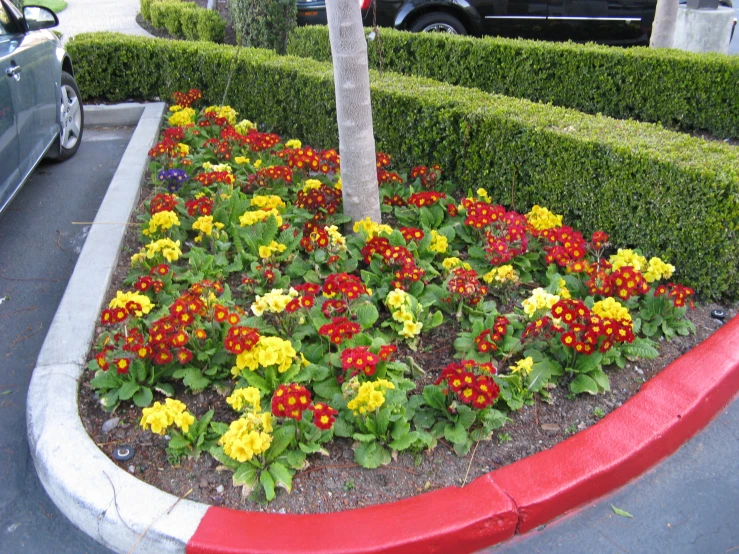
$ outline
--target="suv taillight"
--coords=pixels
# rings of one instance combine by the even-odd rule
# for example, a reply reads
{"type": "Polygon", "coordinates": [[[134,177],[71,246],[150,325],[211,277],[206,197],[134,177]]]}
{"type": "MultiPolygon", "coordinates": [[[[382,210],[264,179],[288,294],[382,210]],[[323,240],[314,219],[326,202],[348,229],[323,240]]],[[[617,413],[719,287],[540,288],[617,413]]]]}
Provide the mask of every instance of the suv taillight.
{"type": "Polygon", "coordinates": [[[373,0],[359,0],[360,4],[360,8],[361,10],[365,10],[369,8],[372,1],[373,0]]]}

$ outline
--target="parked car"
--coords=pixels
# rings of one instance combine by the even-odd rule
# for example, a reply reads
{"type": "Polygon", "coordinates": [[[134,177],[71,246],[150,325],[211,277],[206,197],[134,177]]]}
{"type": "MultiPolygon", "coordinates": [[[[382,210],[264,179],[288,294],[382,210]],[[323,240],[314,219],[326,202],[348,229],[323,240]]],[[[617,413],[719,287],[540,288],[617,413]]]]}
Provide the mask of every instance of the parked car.
{"type": "MultiPolygon", "coordinates": [[[[372,27],[375,20],[378,26],[410,31],[432,31],[480,36],[486,35],[560,41],[569,40],[581,42],[591,41],[605,44],[632,45],[648,43],[657,0],[373,0],[358,0],[361,4],[365,27],[372,27]]],[[[325,0],[297,0],[298,25],[326,24],[325,0]]]]}
{"type": "Polygon", "coordinates": [[[67,159],[78,150],[82,136],[84,116],[79,89],[75,82],[72,64],[58,37],[48,29],[58,25],[59,21],[54,12],[44,7],[24,6],[22,13],[9,0],[0,0],[0,213],[4,210],[44,155],[59,160],[67,159]]]}

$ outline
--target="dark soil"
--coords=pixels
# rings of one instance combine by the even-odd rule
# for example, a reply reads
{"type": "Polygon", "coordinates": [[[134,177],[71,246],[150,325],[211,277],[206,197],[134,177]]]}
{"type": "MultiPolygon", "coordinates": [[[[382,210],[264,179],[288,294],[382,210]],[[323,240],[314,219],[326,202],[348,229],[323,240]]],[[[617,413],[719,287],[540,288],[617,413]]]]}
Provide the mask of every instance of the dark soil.
{"type": "MultiPolygon", "coordinates": [[[[242,502],[240,489],[232,487],[230,471],[219,471],[217,462],[206,453],[197,460],[185,460],[180,467],[170,467],[165,454],[166,439],[139,427],[141,410],[132,405],[121,405],[114,415],[103,411],[89,386],[90,372],[85,375],[80,387],[80,415],[87,432],[109,458],[115,448],[125,445],[135,448],[135,456],[128,462],[114,462],[147,483],[178,496],[192,489],[189,499],[206,503],[240,509],[286,513],[321,513],[385,503],[447,486],[461,486],[490,471],[551,447],[575,433],[592,425],[638,392],[642,384],[678,357],[704,340],[722,325],[709,315],[716,308],[726,310],[728,319],[736,315],[739,305],[701,304],[688,315],[697,328],[697,334],[660,343],[661,355],[656,359],[630,363],[623,369],[612,368],[608,371],[611,381],[611,392],[596,397],[584,395],[569,400],[567,389],[551,389],[551,405],[540,401],[511,415],[511,421],[488,441],[481,441],[464,459],[457,456],[443,439],[434,450],[417,455],[401,454],[388,466],[374,470],[365,470],[354,463],[351,440],[338,439],[328,447],[329,456],[313,455],[308,469],[296,475],[292,494],[280,492],[276,500],[267,506],[263,500],[250,498],[242,502]],[[113,418],[120,418],[117,426],[107,434],[102,431],[103,424],[113,418]]],[[[452,324],[445,324],[422,338],[418,352],[402,351],[402,355],[410,355],[428,372],[424,382],[430,382],[452,358],[454,337],[457,331],[452,324]]],[[[197,418],[210,409],[215,409],[215,420],[230,422],[235,416],[223,397],[211,389],[194,395],[180,386],[177,395],[197,418]]],[[[108,296],[112,299],[127,274],[129,257],[138,250],[138,225],[132,217],[108,296]]],[[[142,198],[151,193],[151,188],[143,188],[142,198]]]]}

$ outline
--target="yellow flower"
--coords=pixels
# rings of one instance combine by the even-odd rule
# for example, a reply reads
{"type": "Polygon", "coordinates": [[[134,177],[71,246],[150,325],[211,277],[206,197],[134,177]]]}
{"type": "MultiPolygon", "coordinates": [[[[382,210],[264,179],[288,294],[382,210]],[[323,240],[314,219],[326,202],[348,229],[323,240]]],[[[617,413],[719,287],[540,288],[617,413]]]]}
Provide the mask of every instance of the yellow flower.
{"type": "Polygon", "coordinates": [[[480,188],[476,191],[480,200],[484,202],[489,203],[491,202],[491,198],[487,192],[484,188],[480,188]]]}
{"type": "Polygon", "coordinates": [[[396,310],[402,306],[406,304],[408,294],[402,289],[397,288],[390,292],[389,292],[385,300],[386,305],[392,310],[396,310]]]}
{"type": "Polygon", "coordinates": [[[263,210],[270,210],[287,207],[285,203],[279,196],[275,195],[262,195],[260,196],[254,196],[250,202],[250,206],[255,206],[263,210]]]}
{"type": "Polygon", "coordinates": [[[235,157],[234,158],[234,162],[237,164],[241,165],[248,164],[250,163],[250,159],[242,156],[237,156],[235,157]]]}
{"type": "Polygon", "coordinates": [[[294,288],[290,288],[287,294],[283,294],[283,289],[274,289],[262,296],[257,295],[254,303],[252,303],[251,309],[254,314],[259,317],[266,311],[273,313],[282,313],[293,299],[299,296],[298,292],[294,288]]]}
{"type": "Polygon", "coordinates": [[[172,113],[179,111],[183,109],[183,107],[179,105],[176,104],[169,107],[169,111],[174,112],[172,113]]]}
{"type": "Polygon", "coordinates": [[[260,257],[264,259],[271,257],[275,253],[280,253],[284,252],[287,248],[287,246],[281,243],[279,243],[273,240],[269,245],[263,245],[259,246],[258,252],[260,257]]]}
{"type": "Polygon", "coordinates": [[[192,228],[199,231],[203,234],[207,236],[211,236],[213,229],[213,217],[209,215],[207,216],[201,216],[193,223],[192,228]]]}
{"type": "Polygon", "coordinates": [[[173,126],[185,126],[194,123],[195,114],[195,110],[191,108],[182,108],[171,115],[168,119],[169,124],[173,126]]]}
{"type": "Polygon", "coordinates": [[[165,259],[171,263],[177,260],[182,254],[180,247],[180,241],[173,241],[168,238],[158,240],[148,243],[141,251],[146,253],[146,258],[153,259],[157,254],[161,253],[165,259]]]}
{"type": "Polygon", "coordinates": [[[529,213],[525,216],[531,226],[538,230],[543,230],[561,227],[562,226],[563,216],[554,214],[546,208],[538,205],[534,205],[529,213]]]}
{"type": "Polygon", "coordinates": [[[346,240],[344,236],[340,233],[336,225],[334,225],[324,227],[324,229],[329,236],[331,242],[331,246],[336,250],[340,250],[341,251],[346,250],[346,240]]]}
{"type": "Polygon", "coordinates": [[[559,290],[558,288],[559,296],[563,299],[570,299],[571,297],[570,291],[568,289],[566,285],[566,281],[564,279],[560,279],[558,285],[559,283],[559,290]]]}
{"type": "Polygon", "coordinates": [[[194,423],[195,419],[193,415],[187,412],[183,412],[175,415],[174,420],[175,425],[179,428],[185,433],[189,432],[189,427],[194,423]]]}
{"type": "Polygon", "coordinates": [[[405,321],[403,328],[398,334],[406,338],[411,338],[420,334],[423,325],[421,322],[405,321]]]}
{"type": "Polygon", "coordinates": [[[140,424],[143,429],[151,428],[152,432],[164,435],[167,428],[174,424],[184,432],[186,433],[195,420],[194,416],[187,411],[185,404],[177,400],[167,398],[163,405],[159,402],[155,402],[151,407],[142,409],[142,417],[140,424]]]}
{"type": "Polygon", "coordinates": [[[612,270],[615,271],[625,266],[631,266],[638,271],[643,271],[648,265],[647,259],[630,249],[618,249],[617,253],[611,256],[609,260],[612,265],[612,270]]]}
{"type": "Polygon", "coordinates": [[[189,145],[183,143],[179,143],[178,142],[177,147],[181,155],[187,155],[190,153],[190,149],[189,145]]]}
{"type": "Polygon", "coordinates": [[[209,113],[213,112],[219,117],[225,118],[230,125],[235,125],[236,121],[236,117],[238,113],[234,109],[229,106],[210,106],[204,109],[204,113],[209,113]]]}
{"type": "Polygon", "coordinates": [[[390,235],[393,230],[389,225],[380,224],[373,221],[367,216],[364,220],[356,221],[353,226],[353,231],[356,233],[362,230],[367,236],[367,240],[383,234],[390,235]]]}
{"type": "Polygon", "coordinates": [[[658,257],[652,257],[649,261],[648,266],[644,274],[645,280],[650,283],[664,279],[668,279],[673,275],[675,268],[673,265],[666,263],[658,257]]]}
{"type": "Polygon", "coordinates": [[[289,340],[284,340],[278,337],[270,337],[262,336],[254,347],[248,351],[239,354],[236,358],[236,365],[231,372],[236,378],[244,368],[254,372],[260,367],[264,368],[276,365],[278,372],[283,373],[287,371],[292,365],[297,354],[289,340]]]}
{"type": "Polygon", "coordinates": [[[443,253],[447,251],[448,247],[448,241],[447,237],[439,233],[435,230],[431,230],[431,243],[428,248],[431,251],[438,253],[443,253]]]}
{"type": "Polygon", "coordinates": [[[247,387],[245,388],[238,388],[234,390],[230,396],[226,398],[227,403],[236,411],[240,411],[245,407],[249,410],[256,412],[260,411],[260,393],[258,389],[254,387],[247,387]]]}
{"type": "Polygon", "coordinates": [[[340,177],[334,185],[334,188],[337,190],[342,190],[343,187],[341,178],[340,177]]]}
{"type": "Polygon", "coordinates": [[[322,184],[320,180],[314,179],[307,179],[304,183],[302,191],[305,192],[321,188],[322,184]]]}
{"type": "Polygon", "coordinates": [[[246,135],[248,131],[252,129],[256,129],[256,124],[248,120],[244,119],[235,125],[235,129],[238,133],[242,135],[246,135]]]}
{"type": "Polygon", "coordinates": [[[180,225],[180,220],[174,211],[162,211],[154,214],[149,221],[148,228],[143,230],[143,235],[150,236],[160,230],[164,231],[170,229],[171,227],[180,225]]]}
{"type": "Polygon", "coordinates": [[[381,407],[385,401],[385,389],[394,389],[395,387],[393,383],[384,379],[379,379],[375,381],[362,383],[359,387],[355,398],[348,402],[347,407],[353,411],[355,415],[363,414],[374,411],[381,407]]]}
{"type": "Polygon", "coordinates": [[[542,288],[537,288],[532,291],[532,295],[522,302],[523,308],[525,313],[529,318],[533,318],[537,311],[545,310],[549,310],[554,304],[560,300],[560,296],[551,294],[542,288]]]}
{"type": "Polygon", "coordinates": [[[288,148],[298,149],[302,147],[302,143],[300,140],[296,139],[290,139],[292,140],[288,140],[285,144],[285,147],[288,148]]]}
{"type": "Polygon", "coordinates": [[[225,172],[232,173],[232,167],[228,164],[213,164],[210,162],[204,162],[202,165],[203,169],[214,172],[225,172]]]}
{"type": "Polygon", "coordinates": [[[262,166],[262,161],[260,158],[253,163],[253,167],[256,169],[257,169],[262,166]]]}
{"type": "Polygon", "coordinates": [[[504,265],[493,269],[487,273],[482,277],[485,282],[490,284],[494,281],[498,283],[514,282],[518,280],[518,275],[512,265],[504,265]]]}
{"type": "Polygon", "coordinates": [[[513,373],[523,373],[521,374],[526,375],[532,371],[534,361],[532,357],[527,357],[520,360],[513,366],[509,366],[513,373]]]}
{"type": "Polygon", "coordinates": [[[249,461],[256,455],[264,453],[271,446],[272,436],[268,433],[272,432],[271,417],[262,417],[267,414],[258,414],[251,412],[240,419],[231,423],[228,430],[221,438],[219,442],[223,447],[226,455],[242,463],[249,461]]]}
{"type": "Polygon", "coordinates": [[[593,313],[601,317],[619,320],[632,321],[632,319],[628,309],[612,297],[608,297],[603,300],[596,302],[592,308],[592,313],[593,313]]]}
{"type": "Polygon", "coordinates": [[[109,304],[109,308],[126,308],[129,302],[133,302],[139,305],[141,309],[136,311],[135,316],[139,317],[150,312],[154,306],[150,299],[148,297],[137,292],[127,292],[117,291],[116,297],[111,300],[109,304]]]}
{"type": "Polygon", "coordinates": [[[239,219],[240,225],[242,227],[251,226],[266,219],[271,215],[275,216],[278,226],[282,226],[283,222],[282,218],[276,209],[264,210],[246,211],[239,219]]]}

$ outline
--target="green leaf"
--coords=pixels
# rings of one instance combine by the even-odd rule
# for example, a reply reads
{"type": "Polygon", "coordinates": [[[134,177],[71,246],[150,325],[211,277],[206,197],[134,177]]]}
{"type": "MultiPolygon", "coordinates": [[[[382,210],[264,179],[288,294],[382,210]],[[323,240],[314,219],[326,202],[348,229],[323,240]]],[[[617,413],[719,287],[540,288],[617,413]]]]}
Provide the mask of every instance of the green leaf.
{"type": "Polygon", "coordinates": [[[273,479],[271,475],[268,471],[262,471],[259,476],[259,480],[264,490],[267,501],[272,501],[275,497],[275,489],[274,491],[275,484],[273,479]]]}
{"type": "Polygon", "coordinates": [[[475,412],[469,407],[464,405],[460,405],[457,409],[458,417],[457,422],[461,424],[465,429],[469,429],[471,425],[475,422],[476,418],[475,412]]]}
{"type": "Polygon", "coordinates": [[[438,386],[432,385],[427,385],[424,389],[422,394],[424,399],[428,405],[440,411],[447,413],[446,398],[442,391],[438,386]]]}
{"type": "Polygon", "coordinates": [[[119,388],[118,395],[120,400],[128,400],[132,398],[136,392],[140,389],[140,385],[136,383],[130,382],[126,382],[119,388]]]}
{"type": "Polygon", "coordinates": [[[575,363],[574,370],[579,373],[589,373],[594,370],[600,368],[601,361],[603,356],[600,352],[594,352],[593,354],[587,355],[578,355],[577,359],[575,363]]]}
{"type": "Polygon", "coordinates": [[[277,486],[284,488],[287,492],[291,492],[292,482],[292,474],[285,466],[276,462],[269,466],[269,472],[277,486]]]}
{"type": "Polygon", "coordinates": [[[409,448],[418,440],[419,436],[417,431],[401,433],[396,439],[389,443],[389,447],[394,450],[401,451],[405,450],[409,448]]]}
{"type": "Polygon", "coordinates": [[[151,389],[147,387],[143,387],[133,395],[133,401],[135,405],[141,408],[148,407],[152,403],[153,399],[153,394],[151,389]]]}
{"type": "Polygon", "coordinates": [[[584,374],[579,374],[570,384],[570,389],[572,393],[579,394],[584,392],[593,395],[597,394],[599,391],[598,385],[594,379],[584,374]]]}
{"type": "Polygon", "coordinates": [[[173,386],[168,383],[160,383],[155,385],[154,389],[158,392],[169,398],[173,396],[175,391],[173,386]]]}
{"type": "Polygon", "coordinates": [[[612,509],[615,514],[620,516],[629,518],[633,518],[634,516],[628,512],[615,507],[612,503],[611,505],[612,509]]]}
{"type": "Polygon", "coordinates": [[[90,381],[91,388],[95,389],[106,390],[119,388],[122,382],[122,380],[115,371],[101,371],[90,381]]]}
{"type": "Polygon", "coordinates": [[[201,371],[194,367],[188,367],[184,377],[183,382],[187,387],[193,391],[199,391],[204,389],[211,383],[210,379],[204,377],[201,371]]]}
{"type": "Polygon", "coordinates": [[[298,469],[302,469],[305,462],[306,454],[300,450],[290,450],[286,456],[288,464],[293,468],[298,469]]]}
{"type": "Polygon", "coordinates": [[[454,443],[464,443],[469,439],[468,434],[463,425],[458,423],[454,424],[447,424],[444,429],[444,436],[449,442],[454,443]]]}
{"type": "Polygon", "coordinates": [[[292,425],[285,425],[275,430],[273,434],[273,438],[268,450],[267,451],[267,455],[270,460],[273,460],[280,456],[289,445],[295,436],[295,427],[292,425]]]}
{"type": "Polygon", "coordinates": [[[373,469],[383,465],[389,464],[392,458],[388,450],[376,442],[370,442],[366,443],[359,443],[356,448],[354,458],[356,463],[368,469],[373,469]]]}
{"type": "Polygon", "coordinates": [[[339,437],[347,438],[352,436],[352,426],[343,419],[340,418],[335,421],[334,426],[334,434],[339,437]]]}
{"type": "Polygon", "coordinates": [[[376,436],[374,434],[366,433],[353,433],[352,438],[356,441],[357,441],[365,443],[371,442],[376,440],[376,436]]]}
{"type": "Polygon", "coordinates": [[[238,466],[233,475],[233,482],[234,486],[246,486],[250,491],[256,483],[258,470],[249,463],[243,463],[238,466]]]}
{"type": "Polygon", "coordinates": [[[314,384],[313,389],[316,394],[325,399],[330,399],[337,393],[341,394],[341,389],[333,376],[325,380],[314,384]]]}
{"type": "Polygon", "coordinates": [[[608,376],[601,370],[595,370],[588,374],[597,384],[600,391],[610,391],[610,384],[608,376]]]}
{"type": "Polygon", "coordinates": [[[637,338],[632,344],[625,344],[622,348],[622,352],[627,356],[631,358],[640,358],[653,359],[659,356],[658,350],[653,346],[654,342],[648,339],[642,338],[637,338]]]}
{"type": "Polygon", "coordinates": [[[533,364],[532,370],[526,377],[527,387],[529,391],[536,392],[540,391],[545,384],[550,380],[552,372],[552,367],[549,360],[546,360],[533,364]]]}
{"type": "Polygon", "coordinates": [[[180,449],[187,448],[191,445],[183,436],[173,435],[170,440],[168,446],[173,449],[180,449]]]}
{"type": "Polygon", "coordinates": [[[363,329],[368,329],[377,321],[379,314],[376,307],[372,303],[367,303],[357,307],[355,311],[359,322],[363,329]]]}

